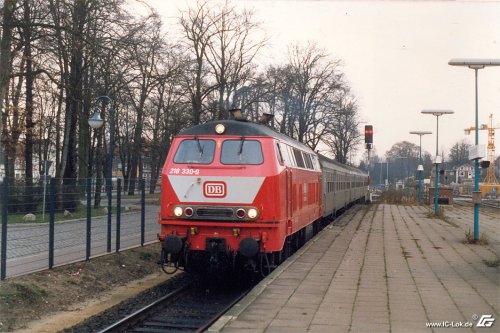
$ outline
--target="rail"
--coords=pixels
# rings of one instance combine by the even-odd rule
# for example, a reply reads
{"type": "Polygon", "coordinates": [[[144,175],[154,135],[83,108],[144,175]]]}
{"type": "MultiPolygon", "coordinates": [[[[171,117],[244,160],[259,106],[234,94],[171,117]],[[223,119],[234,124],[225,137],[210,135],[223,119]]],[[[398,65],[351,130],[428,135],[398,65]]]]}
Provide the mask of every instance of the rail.
{"type": "Polygon", "coordinates": [[[97,333],[134,331],[189,332],[203,332],[234,305],[239,301],[250,291],[251,287],[247,285],[244,289],[236,288],[232,291],[227,289],[213,291],[208,289],[206,285],[201,285],[197,280],[191,280],[173,291],[129,315],[113,323],[97,333]]]}
{"type": "MultiPolygon", "coordinates": [[[[495,200],[483,199],[481,203],[481,206],[489,208],[498,209],[500,209],[500,202],[499,200],[495,200]]],[[[455,199],[454,203],[461,206],[472,206],[472,199],[469,197],[462,197],[458,198],[455,198],[455,199]]]]}
{"type": "Polygon", "coordinates": [[[196,281],[192,280],[178,288],[148,305],[142,308],[98,332],[99,333],[113,332],[120,331],[131,328],[139,322],[141,322],[148,318],[157,308],[161,306],[166,302],[170,300],[177,295],[193,284],[196,281]]]}

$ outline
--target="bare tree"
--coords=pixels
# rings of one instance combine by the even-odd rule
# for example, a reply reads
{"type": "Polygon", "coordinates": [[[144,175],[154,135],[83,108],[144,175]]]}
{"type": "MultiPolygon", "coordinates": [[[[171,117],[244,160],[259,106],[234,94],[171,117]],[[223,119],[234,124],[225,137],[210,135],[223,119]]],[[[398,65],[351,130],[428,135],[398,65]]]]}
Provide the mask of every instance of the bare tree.
{"type": "Polygon", "coordinates": [[[448,158],[448,162],[451,167],[457,167],[461,165],[465,164],[469,161],[468,154],[469,149],[471,145],[465,140],[461,140],[463,141],[456,142],[451,148],[449,152],[448,158]]]}
{"type": "Polygon", "coordinates": [[[264,46],[265,40],[257,37],[258,25],[254,21],[252,12],[245,10],[239,12],[227,1],[211,14],[211,24],[212,37],[208,45],[207,60],[210,65],[217,85],[218,99],[217,106],[216,119],[221,119],[226,117],[225,111],[229,110],[229,102],[236,90],[244,84],[251,76],[254,66],[253,61],[260,49],[264,46]]]}
{"type": "Polygon", "coordinates": [[[419,164],[419,146],[413,143],[406,141],[402,141],[394,144],[389,151],[387,151],[385,155],[386,159],[390,164],[390,169],[393,170],[391,178],[396,179],[401,179],[406,177],[409,172],[409,169],[419,164]]]}
{"type": "Polygon", "coordinates": [[[141,147],[143,143],[142,139],[145,111],[145,107],[149,96],[159,83],[160,78],[158,64],[164,45],[163,37],[160,31],[161,25],[157,19],[148,26],[148,32],[142,38],[141,43],[132,47],[130,55],[131,59],[136,59],[135,80],[130,82],[128,89],[128,96],[135,112],[135,126],[131,148],[131,162],[128,192],[131,196],[135,190],[135,183],[136,179],[141,177],[140,171],[141,147]]]}
{"type": "MultiPolygon", "coordinates": [[[[15,173],[16,158],[23,155],[19,150],[20,146],[20,142],[24,129],[24,123],[25,115],[22,111],[22,95],[25,76],[20,74],[25,72],[26,62],[24,58],[11,57],[10,71],[14,74],[9,82],[9,86],[6,92],[4,111],[2,115],[3,120],[2,137],[2,142],[4,145],[5,155],[5,163],[6,176],[10,178],[14,177],[15,173]]],[[[22,43],[18,40],[13,46],[13,54],[16,54],[22,50],[22,43]]]]}
{"type": "Polygon", "coordinates": [[[293,92],[294,83],[293,70],[290,64],[286,64],[281,66],[272,66],[268,68],[265,75],[268,81],[269,90],[268,91],[269,97],[268,102],[271,113],[275,115],[275,119],[279,128],[279,132],[286,134],[292,138],[296,138],[296,134],[294,130],[296,120],[295,105],[294,90],[293,92]]]}
{"type": "Polygon", "coordinates": [[[188,117],[189,113],[185,108],[186,103],[182,101],[183,95],[183,91],[179,89],[174,80],[162,79],[160,83],[156,88],[156,92],[152,99],[152,105],[151,114],[145,121],[145,130],[146,141],[149,142],[150,149],[149,153],[151,162],[151,179],[149,189],[150,193],[154,193],[159,175],[172,141],[174,134],[178,133],[181,129],[186,127],[190,120],[188,117]]]}
{"type": "MultiPolygon", "coordinates": [[[[3,114],[6,95],[8,88],[11,71],[11,56],[12,32],[14,27],[15,13],[17,0],[4,0],[2,11],[2,33],[0,43],[0,115],[3,114]]],[[[0,116],[0,131],[4,128],[3,124],[4,120],[0,116]]],[[[0,137],[4,138],[1,134],[0,137]]]]}
{"type": "MultiPolygon", "coordinates": [[[[45,172],[40,161],[55,158],[56,177],[65,179],[62,185],[76,196],[63,196],[65,208],[74,209],[78,203],[76,182],[90,176],[96,178],[97,187],[96,198],[100,198],[103,175],[108,173],[105,156],[109,147],[107,136],[113,134],[120,157],[121,167],[129,193],[134,193],[135,183],[127,184],[127,180],[143,176],[143,165],[146,159],[151,166],[152,191],[173,136],[184,127],[213,118],[226,118],[225,110],[232,107],[241,107],[251,120],[257,120],[263,111],[277,115],[273,126],[315,149],[323,142],[339,143],[335,154],[344,162],[356,142],[357,104],[349,92],[337,62],[315,44],[290,46],[288,62],[270,67],[259,73],[255,59],[265,43],[264,34],[250,11],[236,9],[228,0],[217,6],[207,0],[200,0],[181,15],[179,22],[183,33],[182,48],[175,44],[168,44],[161,30],[161,19],[153,12],[141,17],[125,10],[125,0],[4,0],[2,15],[2,39],[0,43],[0,81],[2,142],[5,146],[7,175],[13,176],[16,162],[23,168],[29,185],[36,171],[45,172]],[[109,124],[97,131],[90,130],[87,122],[94,106],[95,98],[104,94],[113,99],[115,130],[111,134],[109,124]]],[[[109,122],[109,105],[99,104],[102,115],[109,122]]]]}
{"type": "Polygon", "coordinates": [[[317,127],[316,122],[320,119],[325,119],[330,115],[332,110],[329,105],[328,101],[333,99],[338,89],[342,88],[341,75],[337,70],[339,62],[330,60],[328,55],[325,51],[320,49],[314,43],[309,43],[303,46],[296,44],[289,47],[289,59],[293,73],[294,83],[294,90],[296,105],[295,112],[297,116],[297,121],[295,130],[297,131],[297,139],[301,142],[307,142],[307,134],[311,127],[317,127]]]}
{"type": "Polygon", "coordinates": [[[336,160],[341,163],[347,164],[349,161],[349,154],[355,152],[357,147],[361,141],[361,135],[359,129],[360,122],[358,116],[358,108],[355,100],[350,95],[348,90],[343,90],[338,95],[334,108],[335,112],[332,116],[332,119],[328,122],[327,131],[332,135],[327,139],[325,140],[327,144],[332,150],[336,160]]]}
{"type": "Polygon", "coordinates": [[[213,29],[214,21],[210,13],[209,0],[198,0],[195,6],[182,13],[179,22],[183,30],[185,39],[184,44],[188,59],[185,60],[189,65],[184,75],[184,80],[189,93],[192,110],[192,124],[195,125],[200,123],[202,112],[203,114],[203,104],[206,97],[215,87],[209,83],[209,73],[206,67],[206,56],[208,46],[214,33],[213,29]]]}
{"type": "Polygon", "coordinates": [[[386,152],[386,158],[389,159],[393,160],[399,157],[408,157],[417,158],[419,155],[419,146],[413,143],[406,141],[402,141],[394,144],[389,151],[386,152]]]}

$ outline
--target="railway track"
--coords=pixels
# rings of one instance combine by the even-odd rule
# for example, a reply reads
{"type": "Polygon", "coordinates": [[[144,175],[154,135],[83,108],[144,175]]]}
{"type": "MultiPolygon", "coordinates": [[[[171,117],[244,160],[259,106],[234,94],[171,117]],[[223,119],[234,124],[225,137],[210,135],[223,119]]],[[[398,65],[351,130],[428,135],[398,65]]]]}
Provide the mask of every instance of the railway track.
{"type": "MultiPolygon", "coordinates": [[[[500,202],[497,200],[490,200],[492,201],[487,200],[483,200],[481,203],[481,206],[489,208],[498,209],[500,209],[500,202]]],[[[470,200],[466,200],[462,199],[460,200],[454,200],[454,204],[456,204],[462,206],[472,206],[472,201],[470,200]]]]}
{"type": "Polygon", "coordinates": [[[260,275],[255,274],[244,278],[245,275],[239,275],[239,278],[232,278],[228,275],[224,280],[214,282],[215,277],[202,282],[195,280],[193,276],[186,273],[181,273],[165,282],[98,315],[89,318],[76,326],[64,330],[60,333],[115,332],[203,332],[229,309],[246,295],[261,279],[260,275]]]}
{"type": "Polygon", "coordinates": [[[229,288],[224,288],[224,284],[219,288],[208,289],[205,285],[199,283],[193,280],[188,282],[148,305],[140,309],[128,316],[113,323],[98,333],[119,332],[202,332],[206,329],[238,301],[245,296],[250,289],[250,286],[229,288]]]}

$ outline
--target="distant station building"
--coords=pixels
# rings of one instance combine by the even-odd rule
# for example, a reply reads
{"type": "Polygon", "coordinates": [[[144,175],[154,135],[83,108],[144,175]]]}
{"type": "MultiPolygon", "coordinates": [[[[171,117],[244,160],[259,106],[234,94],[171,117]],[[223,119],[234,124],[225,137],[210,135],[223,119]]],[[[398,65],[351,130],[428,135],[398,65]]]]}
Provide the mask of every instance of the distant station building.
{"type": "Polygon", "coordinates": [[[469,181],[474,179],[474,166],[470,164],[465,164],[458,167],[454,170],[455,172],[455,183],[462,183],[466,181],[469,181]]]}

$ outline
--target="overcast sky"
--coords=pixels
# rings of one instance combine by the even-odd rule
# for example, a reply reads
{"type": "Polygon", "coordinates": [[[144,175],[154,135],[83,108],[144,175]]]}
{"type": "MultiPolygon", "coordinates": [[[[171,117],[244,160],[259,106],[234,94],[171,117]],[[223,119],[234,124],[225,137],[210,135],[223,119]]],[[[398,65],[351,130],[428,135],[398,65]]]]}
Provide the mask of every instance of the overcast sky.
{"type": "MultiPolygon", "coordinates": [[[[434,134],[423,137],[422,148],[434,155],[436,147],[436,117],[419,113],[424,109],[452,109],[456,114],[439,117],[439,149],[447,151],[455,142],[465,139],[473,144],[474,136],[464,135],[464,129],[474,125],[474,71],[468,68],[448,66],[448,61],[453,58],[491,58],[500,59],[500,1],[384,1],[244,0],[235,0],[235,5],[253,9],[256,17],[269,37],[269,44],[262,59],[276,59],[277,64],[285,59],[289,43],[315,41],[335,58],[343,61],[342,69],[359,103],[362,121],[374,125],[374,143],[378,155],[384,155],[394,143],[405,140],[418,144],[418,136],[408,134],[414,130],[430,130],[434,134]]],[[[487,123],[489,114],[494,113],[494,123],[500,124],[500,66],[486,68],[479,71],[479,123],[487,123]]],[[[166,28],[175,23],[179,10],[187,7],[189,0],[147,0],[165,18],[166,28]]],[[[487,137],[486,131],[480,131],[480,144],[486,144],[487,137]]],[[[497,156],[500,149],[500,130],[497,130],[497,156]]]]}

